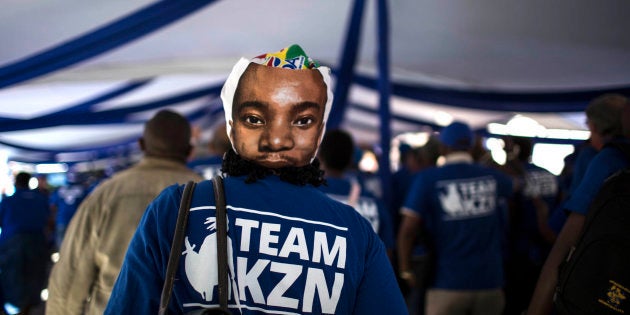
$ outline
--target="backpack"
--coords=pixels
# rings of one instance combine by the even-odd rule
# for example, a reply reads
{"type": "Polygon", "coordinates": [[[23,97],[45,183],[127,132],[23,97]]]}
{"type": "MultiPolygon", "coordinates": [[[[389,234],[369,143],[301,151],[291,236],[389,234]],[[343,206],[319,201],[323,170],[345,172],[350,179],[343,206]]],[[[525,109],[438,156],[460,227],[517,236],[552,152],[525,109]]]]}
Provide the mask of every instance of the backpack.
{"type": "MultiPolygon", "coordinates": [[[[554,305],[559,314],[575,315],[586,314],[622,314],[630,312],[630,168],[626,168],[609,177],[603,184],[590,206],[580,238],[576,245],[572,248],[564,262],[559,266],[558,283],[554,297],[554,305]]],[[[630,144],[618,143],[612,145],[625,153],[630,161],[630,144]]]]}

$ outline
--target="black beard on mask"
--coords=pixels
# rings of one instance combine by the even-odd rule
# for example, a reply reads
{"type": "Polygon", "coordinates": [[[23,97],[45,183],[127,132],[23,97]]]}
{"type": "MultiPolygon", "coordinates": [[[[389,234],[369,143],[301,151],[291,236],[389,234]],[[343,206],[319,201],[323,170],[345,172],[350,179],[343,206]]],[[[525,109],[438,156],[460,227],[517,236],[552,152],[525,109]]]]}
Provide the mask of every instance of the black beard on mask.
{"type": "Polygon", "coordinates": [[[264,178],[270,175],[277,175],[282,180],[293,184],[302,186],[310,184],[316,187],[325,183],[324,175],[324,171],[320,169],[320,162],[316,157],[311,164],[300,167],[288,167],[273,169],[265,167],[241,158],[231,147],[225,154],[223,159],[221,171],[231,176],[247,176],[245,183],[251,183],[264,178]]]}

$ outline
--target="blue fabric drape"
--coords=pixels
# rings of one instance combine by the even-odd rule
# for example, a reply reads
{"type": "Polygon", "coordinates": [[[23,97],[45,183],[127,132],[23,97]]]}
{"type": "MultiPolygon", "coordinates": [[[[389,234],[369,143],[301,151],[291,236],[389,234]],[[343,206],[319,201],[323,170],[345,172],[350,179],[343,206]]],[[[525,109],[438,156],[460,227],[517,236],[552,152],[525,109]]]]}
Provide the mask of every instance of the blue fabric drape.
{"type": "Polygon", "coordinates": [[[177,1],[165,0],[156,2],[129,15],[93,31],[62,44],[0,68],[0,88],[2,88],[41,76],[80,62],[128,43],[150,33],[175,21],[217,0],[181,0],[177,1]]]}
{"type": "MultiPolygon", "coordinates": [[[[596,97],[606,93],[619,93],[625,95],[630,95],[630,87],[614,87],[588,90],[544,92],[498,92],[468,91],[408,84],[392,83],[392,95],[416,100],[464,108],[500,111],[552,113],[557,112],[582,112],[589,102],[596,97]]],[[[377,85],[377,80],[363,75],[354,74],[354,83],[371,88],[377,85]]]]}
{"type": "MultiPolygon", "coordinates": [[[[71,105],[65,109],[43,116],[38,117],[40,118],[55,119],[55,117],[64,115],[67,113],[71,113],[86,112],[94,105],[122,95],[143,86],[152,80],[149,79],[147,80],[139,80],[133,81],[113,90],[107,92],[101,95],[98,95],[88,100],[76,105],[71,105]]],[[[4,126],[11,125],[18,125],[26,120],[21,119],[2,117],[0,117],[0,125],[4,126]]]]}
{"type": "Polygon", "coordinates": [[[49,115],[38,117],[32,119],[9,122],[0,125],[0,132],[4,132],[52,127],[66,125],[112,124],[125,122],[127,116],[131,114],[163,107],[173,105],[203,97],[207,97],[219,94],[222,87],[220,84],[189,91],[177,95],[146,103],[133,105],[122,108],[96,112],[80,112],[72,111],[59,114],[55,113],[53,119],[49,115]]]}
{"type": "MultiPolygon", "coordinates": [[[[0,144],[21,150],[32,152],[40,152],[38,163],[57,162],[55,156],[62,153],[75,153],[86,152],[93,158],[103,158],[112,156],[112,152],[118,152],[122,148],[127,148],[135,143],[140,135],[134,135],[134,136],[104,145],[97,146],[75,147],[48,149],[22,145],[8,141],[0,140],[0,144]]],[[[223,115],[223,110],[222,106],[215,106],[210,105],[203,106],[199,109],[188,114],[186,117],[189,121],[198,121],[203,119],[210,120],[216,120],[216,118],[223,115]]],[[[11,160],[28,162],[27,159],[14,158],[11,160]]],[[[144,123],[145,121],[138,120],[130,122],[140,123],[144,123]]]]}
{"type": "MultiPolygon", "coordinates": [[[[390,113],[390,120],[394,120],[411,124],[418,125],[428,126],[434,129],[438,129],[442,127],[435,123],[423,120],[416,119],[411,117],[399,115],[394,113],[390,113]]],[[[380,109],[375,109],[371,108],[355,103],[349,103],[350,107],[354,110],[366,113],[375,115],[379,115],[380,109]]],[[[391,130],[391,123],[390,128],[391,130]]]]}
{"type": "Polygon", "coordinates": [[[102,103],[115,98],[131,92],[146,85],[154,79],[150,78],[148,79],[134,80],[122,86],[121,87],[97,96],[89,100],[73,106],[71,106],[64,110],[58,111],[50,115],[58,115],[62,116],[69,113],[84,113],[89,112],[92,107],[97,104],[102,103]]]}
{"type": "Polygon", "coordinates": [[[336,85],[334,91],[334,97],[331,112],[327,123],[329,129],[334,129],[339,127],[343,121],[345,110],[346,112],[348,95],[350,86],[353,80],[353,72],[358,52],[360,33],[361,35],[361,25],[365,4],[365,0],[355,0],[353,6],[352,13],[345,39],[345,43],[339,63],[339,68],[336,72],[336,85]]]}
{"type": "MultiPolygon", "coordinates": [[[[57,111],[50,114],[38,117],[37,119],[43,121],[50,120],[54,120],[65,115],[75,113],[87,113],[93,105],[98,104],[130,92],[149,83],[152,79],[147,79],[145,80],[139,80],[133,81],[115,89],[96,96],[91,99],[75,105],[72,105],[62,110],[57,111]]],[[[8,131],[19,130],[24,130],[24,128],[20,125],[29,120],[1,117],[0,118],[0,125],[8,131]],[[18,126],[13,128],[10,126],[18,126]]]]}

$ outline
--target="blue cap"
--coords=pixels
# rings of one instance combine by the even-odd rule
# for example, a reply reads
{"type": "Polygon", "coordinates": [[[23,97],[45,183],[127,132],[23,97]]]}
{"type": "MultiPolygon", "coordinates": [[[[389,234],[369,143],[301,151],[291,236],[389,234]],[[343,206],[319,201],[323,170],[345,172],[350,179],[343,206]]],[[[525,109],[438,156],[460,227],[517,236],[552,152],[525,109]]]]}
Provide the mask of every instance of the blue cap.
{"type": "Polygon", "coordinates": [[[470,128],[467,124],[460,122],[454,122],[449,125],[441,130],[439,137],[440,141],[445,145],[453,149],[458,150],[466,150],[471,148],[473,144],[473,134],[470,128]]]}

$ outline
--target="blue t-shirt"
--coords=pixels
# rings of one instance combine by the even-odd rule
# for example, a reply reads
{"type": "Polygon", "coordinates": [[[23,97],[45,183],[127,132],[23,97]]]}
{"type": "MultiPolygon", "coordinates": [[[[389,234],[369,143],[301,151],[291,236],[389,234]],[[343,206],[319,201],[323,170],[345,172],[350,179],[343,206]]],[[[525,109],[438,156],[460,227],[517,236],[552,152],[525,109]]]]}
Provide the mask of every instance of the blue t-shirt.
{"type": "MultiPolygon", "coordinates": [[[[604,181],[610,176],[616,172],[630,165],[629,159],[620,151],[613,147],[604,147],[591,161],[583,177],[578,186],[564,205],[564,208],[570,211],[586,215],[593,200],[600,189],[604,181]]],[[[618,139],[622,142],[630,143],[630,141],[618,139]]]]}
{"type": "Polygon", "coordinates": [[[580,148],[573,167],[573,172],[571,178],[571,182],[569,188],[569,194],[572,194],[573,192],[578,186],[587,170],[588,166],[590,162],[598,152],[594,147],[589,144],[585,144],[580,148]]]}
{"type": "MultiPolygon", "coordinates": [[[[366,220],[351,207],[333,200],[312,186],[297,186],[282,181],[277,177],[272,176],[247,185],[242,177],[229,177],[225,179],[228,225],[228,256],[230,275],[230,291],[229,306],[234,314],[282,313],[287,314],[407,314],[405,304],[383,244],[366,220]]],[[[157,311],[183,186],[171,186],[165,190],[149,205],[131,242],[105,314],[153,314],[157,311]]],[[[212,182],[204,181],[197,185],[192,203],[184,245],[175,280],[170,307],[171,313],[183,313],[205,306],[218,305],[216,258],[215,211],[212,182]]]]}
{"type": "Polygon", "coordinates": [[[599,152],[591,145],[586,143],[578,148],[577,155],[573,164],[573,169],[567,189],[565,189],[566,195],[560,204],[552,210],[549,216],[548,223],[549,227],[558,235],[567,219],[567,215],[564,204],[571,196],[581,181],[592,159],[599,152]]]}
{"type": "Polygon", "coordinates": [[[350,179],[355,180],[361,185],[362,189],[367,191],[377,198],[383,198],[383,192],[381,184],[381,179],[379,175],[375,173],[357,170],[351,170],[346,173],[346,177],[350,179]]]}
{"type": "Polygon", "coordinates": [[[398,215],[399,211],[403,204],[408,191],[413,181],[415,173],[407,168],[403,167],[399,169],[399,170],[392,174],[392,189],[391,193],[392,195],[390,205],[390,211],[392,214],[392,218],[398,215]]]}
{"type": "Polygon", "coordinates": [[[0,234],[0,244],[4,243],[13,236],[20,233],[38,233],[43,235],[49,219],[50,213],[48,197],[36,190],[22,189],[16,189],[15,193],[11,196],[3,198],[0,204],[0,226],[3,230],[0,234]]]}
{"type": "Polygon", "coordinates": [[[469,163],[454,163],[435,168],[428,168],[418,173],[409,192],[402,211],[411,211],[420,217],[432,242],[430,247],[434,250],[435,270],[431,287],[443,289],[463,290],[494,289],[503,286],[502,231],[502,214],[499,209],[512,192],[512,182],[510,178],[496,170],[469,163]]]}
{"type": "Polygon", "coordinates": [[[56,224],[59,225],[67,226],[83,200],[87,194],[87,189],[81,185],[72,185],[68,186],[63,186],[58,188],[52,195],[49,202],[57,208],[56,220],[56,224]]]}
{"type": "Polygon", "coordinates": [[[334,178],[326,178],[327,184],[319,187],[320,190],[333,199],[352,206],[368,221],[384,243],[387,249],[393,249],[394,245],[394,239],[391,219],[388,213],[383,206],[382,202],[367,191],[361,188],[361,185],[357,183],[353,184],[353,180],[342,178],[334,178]],[[353,187],[359,190],[358,200],[350,200],[353,188],[353,187]]]}
{"type": "Polygon", "coordinates": [[[559,191],[559,183],[558,178],[547,170],[530,163],[524,165],[525,174],[523,179],[525,184],[521,192],[516,197],[514,201],[516,209],[513,212],[510,232],[513,237],[509,250],[518,257],[517,259],[525,258],[538,265],[542,265],[548,253],[550,246],[541,236],[537,221],[537,209],[534,203],[534,198],[540,198],[546,205],[550,212],[555,208],[559,191]]]}

